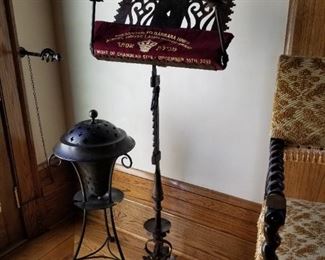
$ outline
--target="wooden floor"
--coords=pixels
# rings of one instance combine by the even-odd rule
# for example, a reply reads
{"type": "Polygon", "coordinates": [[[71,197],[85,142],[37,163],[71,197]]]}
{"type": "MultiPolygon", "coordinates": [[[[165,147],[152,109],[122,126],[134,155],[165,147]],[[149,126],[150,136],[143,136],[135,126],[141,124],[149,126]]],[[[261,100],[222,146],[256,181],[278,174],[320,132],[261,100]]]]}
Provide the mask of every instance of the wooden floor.
{"type": "Polygon", "coordinates": [[[4,257],[3,259],[8,260],[47,260],[71,260],[73,255],[74,243],[74,224],[70,221],[60,225],[56,228],[29,242],[16,249],[13,253],[4,257]]]}

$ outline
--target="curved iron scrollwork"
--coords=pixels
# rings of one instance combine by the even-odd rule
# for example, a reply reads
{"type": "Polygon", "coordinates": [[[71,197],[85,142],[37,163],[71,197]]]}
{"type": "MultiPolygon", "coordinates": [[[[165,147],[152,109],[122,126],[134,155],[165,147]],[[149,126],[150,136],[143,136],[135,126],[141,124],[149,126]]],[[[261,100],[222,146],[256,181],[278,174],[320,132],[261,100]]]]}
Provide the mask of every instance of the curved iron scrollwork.
{"type": "Polygon", "coordinates": [[[265,241],[262,246],[262,252],[264,259],[269,260],[274,260],[278,259],[276,255],[276,250],[279,246],[281,242],[281,239],[278,233],[279,228],[285,223],[286,211],[286,201],[284,193],[284,162],[283,158],[284,152],[284,140],[272,138],[270,144],[270,152],[269,167],[265,190],[266,212],[264,218],[264,231],[265,241]]]}
{"type": "Polygon", "coordinates": [[[132,167],[133,163],[132,158],[127,154],[125,154],[121,159],[121,163],[124,167],[128,169],[132,167]],[[125,160],[128,160],[128,163],[125,162],[125,160]]]}
{"type": "Polygon", "coordinates": [[[201,0],[123,0],[119,3],[120,7],[115,18],[116,23],[149,26],[155,26],[179,28],[181,27],[189,29],[212,30],[217,30],[217,25],[215,13],[215,8],[217,8],[220,14],[221,26],[222,31],[226,31],[228,28],[227,23],[231,20],[229,16],[233,13],[232,9],[235,5],[233,0],[211,0],[207,1],[201,0]]]}
{"type": "Polygon", "coordinates": [[[149,244],[151,243],[155,243],[155,239],[151,239],[147,241],[145,245],[145,251],[147,252],[148,256],[143,257],[144,260],[154,260],[158,259],[163,260],[174,260],[175,258],[175,257],[171,255],[173,248],[172,249],[172,244],[168,241],[164,239],[162,241],[161,248],[162,246],[161,252],[162,250],[161,255],[156,256],[154,250],[151,250],[149,244]]]}
{"type": "Polygon", "coordinates": [[[137,25],[149,26],[151,21],[153,17],[154,11],[159,1],[160,0],[125,0],[119,3],[120,7],[117,11],[117,15],[115,17],[115,21],[118,23],[126,24],[137,25]]]}
{"type": "Polygon", "coordinates": [[[204,30],[217,30],[217,23],[215,13],[215,9],[219,9],[218,10],[220,17],[221,24],[220,24],[222,31],[226,31],[230,28],[226,24],[231,21],[230,16],[233,12],[232,9],[235,5],[233,0],[211,0],[207,1],[197,0],[190,0],[189,2],[188,11],[184,19],[183,26],[187,28],[197,29],[204,30]]]}
{"type": "Polygon", "coordinates": [[[191,0],[189,4],[188,11],[186,14],[182,25],[187,28],[206,30],[211,30],[215,22],[215,18],[214,7],[212,7],[206,2],[204,2],[200,0],[191,0]]]}

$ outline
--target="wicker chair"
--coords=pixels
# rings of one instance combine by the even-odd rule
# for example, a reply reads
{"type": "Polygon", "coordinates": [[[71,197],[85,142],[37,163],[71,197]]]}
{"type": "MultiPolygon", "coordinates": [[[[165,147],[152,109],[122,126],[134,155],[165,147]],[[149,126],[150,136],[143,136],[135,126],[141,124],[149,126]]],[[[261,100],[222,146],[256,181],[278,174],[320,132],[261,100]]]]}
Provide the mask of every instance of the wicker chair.
{"type": "MultiPolygon", "coordinates": [[[[284,259],[325,260],[325,203],[324,199],[325,165],[325,108],[325,58],[312,58],[283,56],[280,57],[276,91],[273,109],[269,168],[266,183],[264,202],[258,224],[258,234],[256,254],[255,259],[284,259]],[[297,164],[305,164],[304,168],[306,179],[298,181],[310,187],[298,187],[312,193],[315,185],[321,194],[316,201],[310,201],[311,197],[298,196],[294,198],[284,195],[284,169],[293,161],[297,164]],[[316,165],[319,182],[308,181],[308,178],[313,178],[314,171],[309,171],[310,165],[316,165]]],[[[298,169],[293,179],[299,178],[298,169]]],[[[290,181],[290,185],[297,181],[290,181]]],[[[287,178],[285,183],[289,185],[287,178]]]]}

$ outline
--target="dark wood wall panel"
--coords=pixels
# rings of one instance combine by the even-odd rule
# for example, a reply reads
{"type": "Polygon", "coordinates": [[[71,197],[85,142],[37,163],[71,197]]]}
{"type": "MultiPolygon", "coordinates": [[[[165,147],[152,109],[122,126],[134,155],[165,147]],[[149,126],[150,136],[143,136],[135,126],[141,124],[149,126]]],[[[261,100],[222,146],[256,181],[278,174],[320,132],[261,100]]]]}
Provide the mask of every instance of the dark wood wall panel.
{"type": "MultiPolygon", "coordinates": [[[[2,249],[2,247],[7,246],[9,243],[10,242],[8,238],[8,233],[7,233],[5,224],[4,217],[1,213],[0,211],[0,252],[2,249]]],[[[1,204],[0,206],[1,207],[1,204]]],[[[1,209],[0,210],[1,212],[1,209]]]]}
{"type": "Polygon", "coordinates": [[[0,101],[0,251],[4,249],[7,246],[9,246],[19,242],[24,239],[24,231],[23,224],[21,218],[21,214],[17,206],[16,199],[15,201],[14,186],[15,186],[10,163],[6,141],[6,134],[5,134],[2,122],[1,99],[0,101]]]}
{"type": "Polygon", "coordinates": [[[73,196],[76,191],[76,185],[77,183],[74,177],[74,173],[72,169],[69,164],[64,163],[59,167],[54,167],[50,168],[43,164],[39,168],[38,174],[39,174],[43,191],[42,203],[42,207],[46,213],[43,221],[43,225],[47,229],[60,222],[64,219],[72,214],[73,209],[73,205],[72,200],[73,196]]]}
{"type": "MultiPolygon", "coordinates": [[[[261,205],[181,182],[164,178],[164,185],[165,199],[163,203],[164,210],[163,215],[172,222],[172,229],[168,238],[173,244],[176,253],[180,259],[212,260],[219,259],[253,259],[255,250],[256,232],[256,224],[261,205]]],[[[143,227],[143,223],[149,218],[153,217],[152,201],[151,196],[153,183],[151,174],[132,170],[132,175],[116,169],[113,182],[114,186],[124,191],[126,196],[125,200],[115,208],[116,221],[122,244],[125,249],[127,259],[138,260],[144,253],[144,244],[148,237],[143,227]]],[[[91,216],[90,227],[86,236],[86,249],[82,250],[85,253],[99,245],[104,237],[103,229],[104,221],[102,212],[93,212],[91,216]]],[[[75,235],[78,236],[78,228],[75,235]]]]}
{"type": "Polygon", "coordinates": [[[44,163],[38,167],[38,170],[35,174],[39,177],[42,190],[42,195],[37,199],[31,201],[23,207],[25,214],[24,221],[26,226],[28,226],[30,230],[35,230],[39,233],[30,233],[34,236],[47,231],[60,222],[69,217],[73,214],[73,206],[72,199],[76,189],[76,181],[74,178],[74,173],[69,164],[63,164],[59,167],[50,168],[44,163]]]}

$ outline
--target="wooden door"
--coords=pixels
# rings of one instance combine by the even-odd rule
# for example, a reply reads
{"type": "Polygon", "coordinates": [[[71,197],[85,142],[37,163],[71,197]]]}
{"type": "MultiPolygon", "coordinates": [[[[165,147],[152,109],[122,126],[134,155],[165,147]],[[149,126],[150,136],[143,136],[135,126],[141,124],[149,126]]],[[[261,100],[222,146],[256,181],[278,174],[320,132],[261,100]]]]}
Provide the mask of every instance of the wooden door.
{"type": "MultiPolygon", "coordinates": [[[[17,204],[14,189],[15,191],[15,184],[13,176],[12,171],[10,160],[6,143],[6,137],[3,125],[3,117],[1,112],[0,114],[0,253],[6,250],[10,247],[18,243],[24,239],[24,235],[21,214],[17,204]]],[[[0,113],[1,111],[1,105],[0,107],[0,113]]]]}
{"type": "Polygon", "coordinates": [[[44,231],[44,225],[45,213],[42,206],[43,200],[42,189],[37,171],[37,165],[30,127],[30,120],[28,114],[23,77],[20,59],[18,52],[19,48],[16,34],[13,10],[11,0],[0,0],[0,89],[2,100],[2,106],[3,112],[2,123],[7,122],[4,125],[7,133],[9,150],[14,172],[18,185],[18,192],[21,202],[21,210],[24,221],[24,226],[28,238],[34,237],[44,231]]]}

